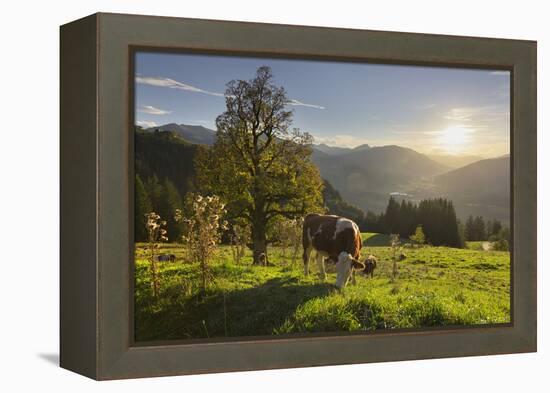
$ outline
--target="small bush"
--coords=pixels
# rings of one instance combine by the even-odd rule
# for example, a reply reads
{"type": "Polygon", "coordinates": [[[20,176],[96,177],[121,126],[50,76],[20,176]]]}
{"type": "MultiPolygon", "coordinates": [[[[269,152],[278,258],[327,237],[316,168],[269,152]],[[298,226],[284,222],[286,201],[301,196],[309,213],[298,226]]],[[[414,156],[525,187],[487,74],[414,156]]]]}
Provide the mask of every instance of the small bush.
{"type": "Polygon", "coordinates": [[[207,286],[213,279],[211,265],[211,261],[218,245],[221,239],[221,230],[227,229],[227,222],[221,220],[221,216],[226,213],[225,206],[217,196],[210,196],[204,197],[200,195],[189,194],[187,201],[190,213],[188,217],[184,217],[181,210],[177,209],[175,215],[176,222],[185,224],[185,234],[181,237],[187,248],[191,261],[199,264],[201,275],[201,288],[203,293],[206,292],[207,286]]]}
{"type": "Polygon", "coordinates": [[[509,244],[507,240],[505,239],[500,239],[493,243],[493,250],[498,251],[509,251],[509,244]]]}

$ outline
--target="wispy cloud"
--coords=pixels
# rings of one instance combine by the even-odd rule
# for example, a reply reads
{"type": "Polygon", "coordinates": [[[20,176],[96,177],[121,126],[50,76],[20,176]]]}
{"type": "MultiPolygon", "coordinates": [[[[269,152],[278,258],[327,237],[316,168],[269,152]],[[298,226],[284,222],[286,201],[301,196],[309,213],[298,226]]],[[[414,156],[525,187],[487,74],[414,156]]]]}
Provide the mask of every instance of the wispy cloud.
{"type": "Polygon", "coordinates": [[[510,76],[510,71],[494,71],[490,72],[491,75],[500,76],[510,76]]]}
{"type": "Polygon", "coordinates": [[[137,125],[145,128],[157,127],[158,125],[156,122],[152,121],[141,121],[140,120],[136,121],[136,123],[137,125]]]}
{"type": "Polygon", "coordinates": [[[289,105],[298,106],[302,106],[307,107],[324,110],[325,109],[327,109],[323,106],[312,104],[305,103],[295,99],[290,99],[289,105]]]}
{"type": "Polygon", "coordinates": [[[457,108],[453,108],[444,115],[444,119],[459,122],[470,122],[472,119],[480,110],[479,108],[463,107],[459,107],[457,108]]]}
{"type": "Polygon", "coordinates": [[[446,120],[456,123],[467,123],[471,128],[480,127],[484,124],[491,122],[507,121],[509,117],[509,110],[495,106],[481,106],[479,107],[458,107],[450,109],[443,117],[446,120]]]}
{"type": "Polygon", "coordinates": [[[169,114],[172,112],[166,110],[160,109],[153,106],[147,105],[142,105],[138,110],[138,112],[143,113],[154,115],[164,115],[169,114]]]}
{"type": "MultiPolygon", "coordinates": [[[[224,93],[214,92],[202,89],[173,79],[162,77],[154,77],[138,75],[136,77],[136,83],[141,84],[158,87],[162,87],[176,89],[219,97],[225,97],[224,93]]],[[[320,105],[305,103],[296,99],[290,99],[288,105],[308,107],[322,110],[326,108],[320,105]]],[[[163,113],[150,113],[153,114],[165,114],[163,113]]],[[[148,111],[143,113],[149,113],[148,111]]]]}
{"type": "Polygon", "coordinates": [[[192,92],[205,94],[213,96],[223,97],[225,95],[223,93],[213,92],[202,89],[182,82],[177,81],[173,79],[162,77],[154,77],[142,76],[138,75],[136,78],[136,83],[142,84],[159,87],[163,87],[182,90],[192,92]]]}

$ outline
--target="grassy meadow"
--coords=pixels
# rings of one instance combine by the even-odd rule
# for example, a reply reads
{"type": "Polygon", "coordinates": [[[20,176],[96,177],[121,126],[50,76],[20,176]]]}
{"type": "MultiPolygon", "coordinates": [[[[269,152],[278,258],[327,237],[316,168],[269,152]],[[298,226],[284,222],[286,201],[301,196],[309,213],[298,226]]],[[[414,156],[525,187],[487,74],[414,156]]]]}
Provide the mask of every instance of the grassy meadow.
{"type": "Polygon", "coordinates": [[[159,298],[155,299],[152,292],[148,256],[145,244],[136,244],[135,281],[135,341],[273,335],[309,332],[361,331],[453,325],[472,325],[510,322],[510,257],[508,252],[486,251],[476,243],[465,249],[441,247],[403,248],[404,260],[400,261],[398,278],[392,283],[392,249],[388,245],[388,235],[365,233],[363,239],[362,259],[371,253],[379,259],[373,279],[357,274],[357,285],[350,284],[340,292],[332,288],[336,276],[333,267],[327,263],[328,278],[324,283],[317,275],[317,267],[314,259],[310,263],[311,274],[305,278],[300,254],[294,263],[290,259],[291,249],[284,256],[280,247],[269,247],[269,259],[271,266],[252,266],[252,258],[250,250],[239,264],[233,263],[230,246],[219,246],[212,268],[214,279],[206,294],[199,294],[199,271],[196,263],[185,262],[185,251],[180,244],[161,244],[160,253],[171,253],[177,256],[176,262],[158,262],[161,286],[159,298]]]}

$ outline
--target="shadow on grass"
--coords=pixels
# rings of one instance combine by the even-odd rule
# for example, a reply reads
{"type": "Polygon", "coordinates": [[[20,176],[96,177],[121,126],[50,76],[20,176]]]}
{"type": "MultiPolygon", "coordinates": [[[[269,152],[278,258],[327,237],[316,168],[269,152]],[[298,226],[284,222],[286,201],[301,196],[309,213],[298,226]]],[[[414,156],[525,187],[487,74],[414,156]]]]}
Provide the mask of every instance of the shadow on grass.
{"type": "Polygon", "coordinates": [[[328,283],[300,284],[296,277],[273,278],[258,286],[226,292],[219,291],[211,291],[202,296],[182,297],[175,299],[160,299],[154,304],[137,304],[135,311],[136,341],[170,340],[175,339],[269,335],[289,317],[293,314],[299,305],[311,299],[325,296],[331,292],[333,287],[328,283]]]}

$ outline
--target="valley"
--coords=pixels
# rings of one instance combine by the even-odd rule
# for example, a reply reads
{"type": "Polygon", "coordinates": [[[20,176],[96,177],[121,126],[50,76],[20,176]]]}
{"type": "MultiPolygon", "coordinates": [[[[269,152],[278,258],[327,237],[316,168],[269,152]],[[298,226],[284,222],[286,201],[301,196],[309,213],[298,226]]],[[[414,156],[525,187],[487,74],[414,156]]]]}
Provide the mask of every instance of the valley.
{"type": "MultiPolygon", "coordinates": [[[[362,210],[377,213],[383,212],[391,195],[398,200],[405,199],[415,202],[428,198],[443,197],[453,200],[459,219],[464,220],[470,215],[480,215],[508,223],[510,219],[510,156],[487,159],[471,156],[427,156],[409,148],[395,145],[381,146],[362,145],[352,148],[314,144],[313,149],[312,160],[319,169],[322,177],[330,182],[346,202],[362,210]]],[[[180,161],[178,178],[172,179],[182,194],[189,188],[188,180],[191,176],[193,151],[196,145],[212,145],[215,141],[215,131],[199,126],[172,123],[140,131],[136,141],[143,141],[157,129],[159,138],[164,138],[166,143],[185,144],[186,154],[173,159],[180,161]],[[172,138],[164,132],[173,133],[172,138]]],[[[137,166],[151,167],[151,158],[136,152],[137,166]]]]}

